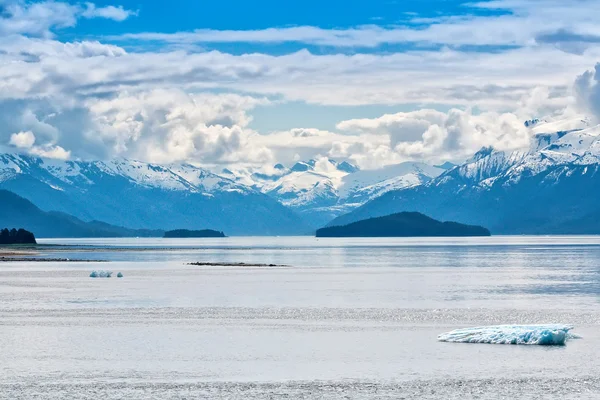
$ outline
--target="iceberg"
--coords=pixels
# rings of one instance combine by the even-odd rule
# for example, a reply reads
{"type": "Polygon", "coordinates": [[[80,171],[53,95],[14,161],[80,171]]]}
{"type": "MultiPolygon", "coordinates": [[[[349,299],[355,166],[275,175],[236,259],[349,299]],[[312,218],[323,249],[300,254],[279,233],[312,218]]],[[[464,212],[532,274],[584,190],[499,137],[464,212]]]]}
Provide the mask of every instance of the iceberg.
{"type": "Polygon", "coordinates": [[[90,275],[91,278],[109,278],[112,276],[112,272],[110,271],[105,271],[101,270],[99,271],[92,271],[90,275]]]}
{"type": "Polygon", "coordinates": [[[570,332],[574,327],[570,325],[556,324],[546,324],[544,325],[502,325],[478,327],[459,329],[439,335],[438,340],[443,342],[466,343],[512,344],[531,345],[565,345],[566,341],[570,339],[579,338],[579,336],[570,332]]]}

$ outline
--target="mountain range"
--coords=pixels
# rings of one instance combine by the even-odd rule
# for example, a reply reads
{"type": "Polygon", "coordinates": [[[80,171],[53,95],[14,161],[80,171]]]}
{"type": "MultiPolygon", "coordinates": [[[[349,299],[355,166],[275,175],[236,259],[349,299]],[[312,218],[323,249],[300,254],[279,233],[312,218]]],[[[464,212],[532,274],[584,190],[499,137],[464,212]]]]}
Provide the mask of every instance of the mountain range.
{"type": "Polygon", "coordinates": [[[310,233],[312,228],[295,213],[267,195],[203,169],[188,164],[164,166],[127,160],[99,161],[92,162],[51,160],[15,154],[0,155],[0,188],[13,192],[27,199],[44,211],[62,212],[84,221],[97,221],[132,229],[217,229],[239,235],[278,235],[310,233]]]}
{"type": "Polygon", "coordinates": [[[600,126],[591,126],[585,118],[561,121],[536,120],[527,122],[533,134],[530,149],[508,152],[496,151],[491,148],[483,148],[464,164],[454,167],[422,185],[391,191],[330,222],[329,226],[345,225],[357,221],[403,211],[418,211],[437,219],[459,221],[463,223],[484,225],[496,234],[573,234],[600,233],[600,209],[597,199],[600,192],[600,126]]]}
{"type": "Polygon", "coordinates": [[[159,230],[133,230],[97,221],[86,222],[67,214],[53,211],[49,212],[43,211],[26,199],[6,190],[0,190],[0,226],[14,228],[24,228],[35,233],[40,237],[48,238],[53,237],[67,238],[74,237],[160,237],[165,233],[159,230]]]}
{"type": "Polygon", "coordinates": [[[344,214],[391,190],[420,185],[439,175],[453,164],[437,167],[417,162],[408,162],[388,166],[375,170],[361,170],[356,166],[345,161],[340,163],[328,158],[323,158],[318,161],[314,160],[298,162],[288,168],[279,163],[267,172],[246,168],[237,170],[227,169],[222,171],[223,176],[268,195],[282,204],[298,213],[306,222],[317,229],[338,216],[344,214]]]}
{"type": "Polygon", "coordinates": [[[273,235],[312,234],[318,227],[344,225],[361,220],[407,211],[421,212],[434,218],[487,227],[495,234],[556,233],[600,233],[600,212],[595,200],[600,189],[600,126],[592,126],[587,119],[576,118],[567,120],[535,119],[524,123],[532,138],[529,148],[509,152],[483,148],[461,165],[447,163],[437,166],[416,162],[407,162],[374,170],[362,170],[347,161],[340,162],[327,158],[297,162],[290,166],[278,165],[260,168],[231,168],[215,171],[188,164],[161,165],[123,159],[108,161],[61,161],[16,154],[0,154],[0,187],[26,199],[41,212],[70,218],[77,225],[94,224],[95,229],[124,229],[119,236],[127,236],[136,230],[215,229],[233,235],[273,235]]]}

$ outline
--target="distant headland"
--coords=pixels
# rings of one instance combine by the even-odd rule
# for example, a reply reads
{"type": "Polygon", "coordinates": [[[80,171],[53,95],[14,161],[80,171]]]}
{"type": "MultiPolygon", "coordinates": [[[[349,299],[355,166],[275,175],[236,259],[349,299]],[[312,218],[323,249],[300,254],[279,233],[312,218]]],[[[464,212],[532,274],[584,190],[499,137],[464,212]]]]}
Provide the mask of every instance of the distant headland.
{"type": "Polygon", "coordinates": [[[202,230],[195,230],[179,229],[177,230],[166,231],[164,234],[164,238],[223,238],[227,236],[222,232],[208,229],[202,230]]]}
{"type": "Polygon", "coordinates": [[[467,225],[455,222],[442,222],[417,212],[403,212],[390,215],[358,221],[347,225],[327,227],[317,230],[316,237],[435,237],[450,237],[454,236],[458,237],[473,236],[491,236],[490,231],[484,227],[478,226],[467,225]]]}

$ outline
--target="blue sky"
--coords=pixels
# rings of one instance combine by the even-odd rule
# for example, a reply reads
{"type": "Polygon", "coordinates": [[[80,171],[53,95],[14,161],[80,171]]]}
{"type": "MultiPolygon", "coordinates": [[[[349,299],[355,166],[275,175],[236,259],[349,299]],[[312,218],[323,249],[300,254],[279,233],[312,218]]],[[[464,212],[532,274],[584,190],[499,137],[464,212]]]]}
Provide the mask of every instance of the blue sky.
{"type": "MultiPolygon", "coordinates": [[[[468,2],[452,0],[434,0],[402,1],[398,0],[348,1],[331,0],[327,1],[312,0],[283,2],[273,0],[237,1],[176,0],[168,2],[150,1],[145,2],[127,0],[119,2],[124,8],[139,11],[138,17],[130,19],[126,25],[121,25],[99,20],[88,21],[65,33],[77,35],[86,34],[113,34],[137,32],[173,32],[200,29],[233,30],[246,30],[305,25],[326,28],[341,28],[375,24],[384,26],[410,24],[413,17],[436,18],[443,16],[470,15],[497,15],[509,12],[504,10],[493,10],[469,6],[468,2]]],[[[94,2],[99,6],[115,5],[112,1],[103,0],[94,2]]]]}
{"type": "Polygon", "coordinates": [[[259,167],[309,158],[330,157],[374,168],[409,160],[432,162],[464,160],[484,145],[507,150],[527,147],[531,134],[522,122],[531,118],[574,118],[595,113],[595,75],[589,73],[600,59],[600,30],[596,20],[600,7],[597,0],[495,0],[474,2],[433,0],[417,1],[311,1],[281,3],[273,1],[184,1],[158,2],[120,1],[0,0],[0,123],[0,149],[57,158],[99,158],[126,157],[157,162],[189,162],[205,165],[242,165],[259,167]]]}

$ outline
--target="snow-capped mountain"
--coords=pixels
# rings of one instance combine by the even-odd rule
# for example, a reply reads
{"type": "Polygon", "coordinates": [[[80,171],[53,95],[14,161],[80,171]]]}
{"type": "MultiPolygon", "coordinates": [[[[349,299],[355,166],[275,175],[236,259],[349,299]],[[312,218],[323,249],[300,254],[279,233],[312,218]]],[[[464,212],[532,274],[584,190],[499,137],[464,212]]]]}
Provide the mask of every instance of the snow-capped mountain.
{"type": "Polygon", "coordinates": [[[162,229],[187,228],[215,228],[233,234],[296,234],[309,232],[310,228],[295,214],[271,198],[251,188],[189,164],[164,166],[128,160],[100,161],[92,162],[48,160],[35,157],[4,153],[0,158],[0,188],[7,189],[29,200],[44,211],[61,211],[85,220],[98,220],[124,227],[162,229]]]}
{"type": "Polygon", "coordinates": [[[362,170],[346,161],[339,163],[334,160],[324,158],[320,160],[301,161],[288,168],[278,164],[268,170],[240,169],[236,170],[226,169],[222,171],[222,175],[244,185],[252,187],[272,197],[284,205],[298,212],[314,227],[322,226],[335,217],[348,212],[370,200],[392,190],[421,184],[442,173],[444,169],[420,163],[410,162],[390,166],[377,170],[362,170]]]}
{"type": "Polygon", "coordinates": [[[344,224],[366,218],[404,211],[419,211],[439,219],[484,225],[495,233],[600,233],[600,207],[596,200],[600,190],[600,126],[590,126],[589,120],[578,118],[560,121],[540,120],[527,121],[526,126],[531,130],[532,138],[529,148],[511,152],[501,152],[485,147],[464,164],[453,168],[424,184],[389,192],[365,204],[351,213],[335,219],[330,225],[344,224]]]}

